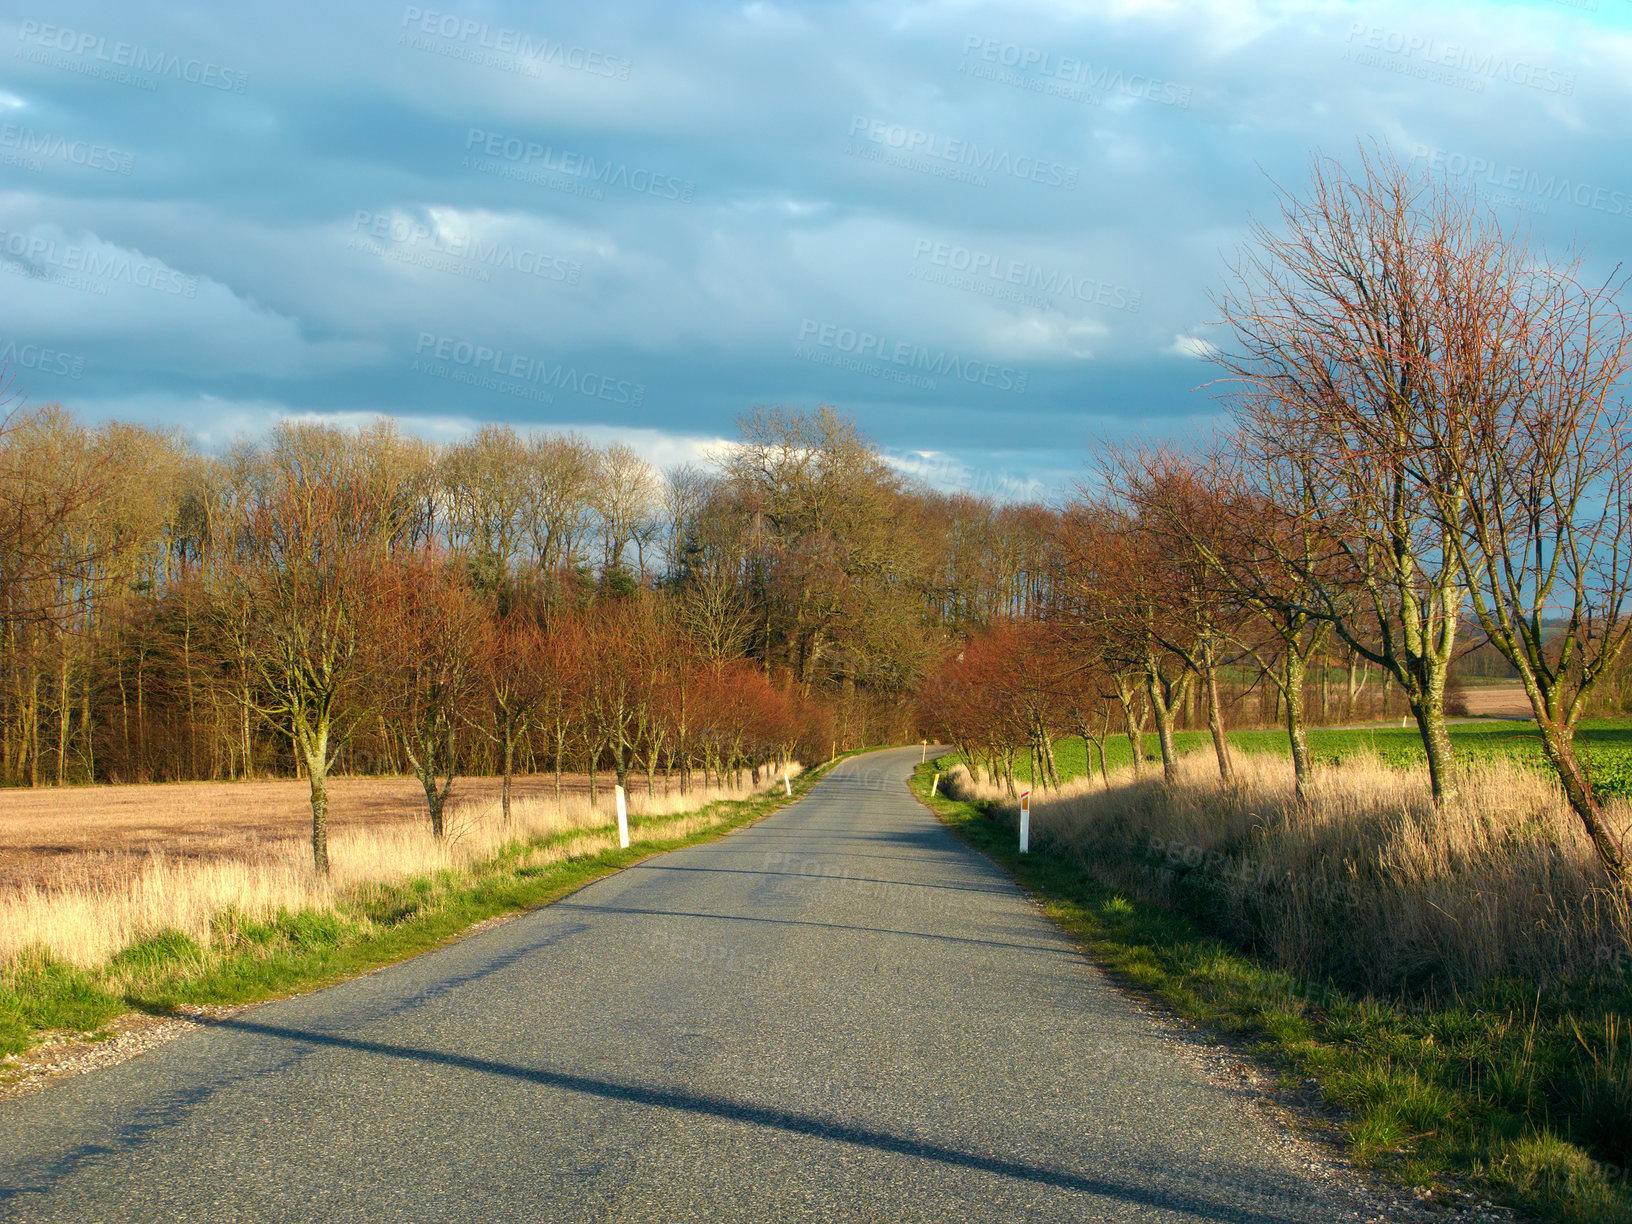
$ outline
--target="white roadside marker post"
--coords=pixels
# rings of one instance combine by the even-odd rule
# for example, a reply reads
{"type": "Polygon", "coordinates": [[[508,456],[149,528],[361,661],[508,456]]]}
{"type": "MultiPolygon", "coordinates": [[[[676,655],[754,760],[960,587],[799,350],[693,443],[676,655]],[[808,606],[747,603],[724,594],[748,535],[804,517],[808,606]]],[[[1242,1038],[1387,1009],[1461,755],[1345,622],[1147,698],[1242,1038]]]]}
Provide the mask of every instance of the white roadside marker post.
{"type": "Polygon", "coordinates": [[[620,785],[615,785],[617,820],[620,848],[628,848],[630,844],[627,815],[626,797],[624,788],[620,785]]]}
{"type": "Polygon", "coordinates": [[[1029,853],[1029,833],[1030,799],[1031,792],[1029,788],[1020,795],[1021,809],[1019,831],[1019,852],[1023,854],[1029,853]]]}
{"type": "Polygon", "coordinates": [[[921,763],[927,762],[927,740],[920,741],[922,745],[921,754],[921,763]]]}
{"type": "Polygon", "coordinates": [[[791,783],[788,771],[784,770],[784,782],[786,795],[791,797],[791,783]]]}

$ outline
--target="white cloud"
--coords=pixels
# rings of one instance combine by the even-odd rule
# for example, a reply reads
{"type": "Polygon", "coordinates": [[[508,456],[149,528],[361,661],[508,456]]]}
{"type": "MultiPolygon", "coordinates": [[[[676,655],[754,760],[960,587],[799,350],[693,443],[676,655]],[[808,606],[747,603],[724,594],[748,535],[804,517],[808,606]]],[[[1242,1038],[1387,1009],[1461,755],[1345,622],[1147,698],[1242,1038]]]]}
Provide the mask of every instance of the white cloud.
{"type": "Polygon", "coordinates": [[[1206,339],[1178,333],[1165,351],[1170,354],[1186,358],[1208,360],[1214,357],[1219,351],[1216,345],[1206,339]]]}
{"type": "MultiPolygon", "coordinates": [[[[135,261],[195,285],[190,297],[106,277],[103,292],[26,276],[28,257],[0,278],[0,338],[25,337],[85,356],[85,377],[66,391],[183,421],[213,436],[296,412],[389,411],[440,437],[494,418],[567,429],[591,404],[574,395],[531,405],[455,382],[407,376],[417,334],[431,331],[645,383],[647,407],[583,427],[597,439],[627,436],[663,464],[703,456],[753,404],[830,402],[856,413],[886,446],[913,447],[932,437],[960,462],[1024,435],[1084,444],[1096,425],[1174,430],[1210,403],[1174,358],[1207,359],[1208,296],[1251,217],[1274,218],[1273,181],[1298,190],[1311,149],[1345,156],[1370,137],[1619,190],[1631,143],[1632,37],[1566,5],[1503,8],[1501,24],[1467,0],[1429,7],[1392,0],[1358,9],[1332,0],[1098,0],[777,2],[711,8],[635,0],[545,12],[508,0],[478,6],[487,24],[629,60],[627,80],[554,66],[534,73],[482,61],[479,40],[421,50],[401,42],[406,11],[296,0],[270,23],[227,7],[181,11],[144,0],[85,0],[74,19],[85,31],[206,58],[249,74],[242,95],[162,79],[151,92],[17,58],[0,95],[0,115],[27,108],[31,125],[132,152],[133,174],[95,174],[67,163],[7,176],[0,227],[135,261]],[[1024,397],[967,387],[918,389],[790,355],[804,319],[1031,372],[1024,397]],[[686,203],[608,186],[598,199],[459,168],[472,126],[696,184],[686,203]],[[893,166],[846,149],[854,114],[1076,168],[1074,191],[997,173],[983,187],[953,180],[938,159],[893,166]],[[446,249],[464,236],[576,264],[577,283],[476,265],[446,249]],[[1374,31],[1467,48],[1476,63],[1448,87],[1416,53],[1366,57],[1374,31]],[[968,73],[972,36],[1052,58],[1011,82],[968,73]],[[1574,79],[1569,91],[1515,83],[1478,65],[1517,54],[1574,79]],[[357,211],[426,227],[426,239],[360,249],[357,211]],[[1065,82],[1067,59],[1098,75],[1065,82]]],[[[1596,262],[1613,261],[1630,215],[1554,202],[1528,217],[1551,246],[1579,234],[1596,262]]],[[[511,165],[559,183],[572,172],[511,165]]]]}

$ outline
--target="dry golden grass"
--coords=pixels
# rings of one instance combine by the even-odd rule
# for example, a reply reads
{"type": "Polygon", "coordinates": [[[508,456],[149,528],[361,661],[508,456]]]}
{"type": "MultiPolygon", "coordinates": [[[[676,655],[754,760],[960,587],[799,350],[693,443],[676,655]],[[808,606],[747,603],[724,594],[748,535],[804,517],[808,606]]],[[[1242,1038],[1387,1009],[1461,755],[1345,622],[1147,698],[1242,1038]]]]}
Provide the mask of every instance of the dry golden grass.
{"type": "MultiPolygon", "coordinates": [[[[134,867],[117,849],[69,854],[56,862],[49,880],[0,888],[0,964],[28,949],[44,946],[56,957],[87,967],[101,965],[135,941],[160,930],[179,930],[207,944],[213,920],[232,910],[258,921],[279,913],[328,908],[336,896],[373,883],[386,883],[442,871],[469,871],[507,845],[582,834],[529,849],[526,861],[547,864],[617,846],[610,786],[595,809],[584,796],[566,796],[560,804],[541,796],[514,801],[510,824],[503,823],[497,798],[466,804],[450,813],[448,834],[440,842],[431,836],[423,816],[336,828],[330,836],[331,876],[325,884],[311,871],[309,838],[289,837],[249,842],[237,857],[182,855],[152,851],[134,867]],[[110,857],[120,869],[109,871],[110,857]]],[[[743,798],[782,785],[780,777],[757,786],[693,788],[688,795],[630,793],[631,817],[693,816],[663,824],[661,838],[684,836],[718,821],[699,811],[718,800],[743,798]]]]}
{"type": "MultiPolygon", "coordinates": [[[[59,861],[78,871],[77,855],[100,850],[111,879],[137,869],[150,853],[233,860],[258,851],[266,843],[299,836],[310,827],[309,786],[301,779],[259,779],[251,781],[167,783],[0,789],[0,888],[27,883],[49,884],[59,861]]],[[[424,794],[414,777],[335,777],[330,779],[330,825],[335,831],[398,822],[424,810],[424,794]]],[[[496,777],[457,778],[449,803],[454,810],[485,803],[497,795],[501,781],[496,777]]],[[[554,779],[551,774],[517,777],[516,797],[554,801],[554,779]]],[[[580,774],[563,776],[563,795],[586,795],[589,777],[580,774]]]]}
{"type": "MultiPolygon", "coordinates": [[[[1627,947],[1628,918],[1554,781],[1518,764],[1496,758],[1464,767],[1455,799],[1439,811],[1431,801],[1426,769],[1398,770],[1369,759],[1318,769],[1307,806],[1296,802],[1290,762],[1264,755],[1236,754],[1237,783],[1224,787],[1210,750],[1183,758],[1175,787],[1164,786],[1159,768],[1136,778],[1128,768],[1103,781],[1080,778],[1032,797],[1032,833],[1079,854],[1100,876],[1146,900],[1204,913],[1209,925],[1294,973],[1376,991],[1456,991],[1508,974],[1543,983],[1602,964],[1607,951],[1627,947]]],[[[974,782],[961,766],[949,781],[954,794],[1016,807],[999,786],[974,782]]],[[[1632,805],[1615,800],[1610,814],[1623,829],[1632,817],[1632,805]]]]}

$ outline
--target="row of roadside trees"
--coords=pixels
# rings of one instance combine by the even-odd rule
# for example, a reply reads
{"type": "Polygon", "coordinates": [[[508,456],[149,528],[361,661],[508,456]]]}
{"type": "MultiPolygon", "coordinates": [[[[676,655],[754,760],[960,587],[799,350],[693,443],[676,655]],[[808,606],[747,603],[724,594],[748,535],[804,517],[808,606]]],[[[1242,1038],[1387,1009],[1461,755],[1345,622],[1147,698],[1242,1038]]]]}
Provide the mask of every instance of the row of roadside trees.
{"type": "Polygon", "coordinates": [[[1446,687],[1458,654],[1478,645],[1498,652],[1522,686],[1563,791],[1614,880],[1632,889],[1625,834],[1607,818],[1573,736],[1601,684],[1622,668],[1632,570],[1632,478],[1623,392],[1632,342],[1616,279],[1590,279],[1578,254],[1549,255],[1496,223],[1473,198],[1376,152],[1362,151],[1355,170],[1317,159],[1307,195],[1284,195],[1277,224],[1257,226],[1217,304],[1226,335],[1214,349],[1231,423],[1216,436],[1186,447],[1111,445],[1050,529],[1050,598],[1027,623],[998,627],[944,662],[924,690],[943,732],[1002,772],[1015,744],[1031,744],[1040,777],[1048,778],[1047,729],[1065,727],[1102,746],[1113,724],[1131,736],[1154,729],[1168,779],[1173,778],[1175,708],[1199,693],[1223,778],[1233,775],[1219,678],[1249,659],[1277,693],[1301,795],[1311,774],[1305,706],[1311,662],[1336,650],[1378,669],[1401,693],[1420,734],[1437,802],[1452,795],[1456,776],[1445,716],[1446,687]]]}
{"type": "Polygon", "coordinates": [[[914,485],[837,412],[756,411],[712,461],[659,474],[626,448],[490,427],[452,446],[432,446],[382,425],[358,433],[293,423],[221,455],[204,455],[175,435],[118,423],[88,429],[53,407],[12,414],[0,435],[0,775],[8,784],[300,773],[311,780],[318,866],[327,774],[333,768],[417,773],[435,827],[455,773],[566,770],[688,778],[937,731],[1001,773],[1029,743],[1037,777],[1053,775],[1052,738],[1080,733],[1101,760],[1109,737],[1154,731],[1169,778],[1181,726],[1208,727],[1223,779],[1233,772],[1227,724],[1274,719],[1286,727],[1300,792],[1310,779],[1307,722],[1363,712],[1368,676],[1416,718],[1437,799],[1455,787],[1445,696],[1459,652],[1495,653],[1523,686],[1560,783],[1609,872],[1626,884],[1629,864],[1573,739],[1597,692],[1622,685],[1631,563],[1624,382],[1631,341],[1614,280],[1592,281],[1575,255],[1550,256],[1492,222],[1472,200],[1379,154],[1362,154],[1354,171],[1318,160],[1308,191],[1255,231],[1218,302],[1227,429],[1183,446],[1106,446],[1076,495],[1060,506],[1010,505],[914,485]]]}
{"type": "Polygon", "coordinates": [[[359,431],[295,422],[213,455],[170,432],[121,423],[85,426],[54,406],[12,412],[0,430],[0,780],[13,785],[302,775],[312,786],[315,859],[321,867],[330,773],[415,773],[424,785],[430,824],[439,831],[453,776],[511,773],[605,772],[687,787],[695,771],[713,777],[915,733],[912,684],[949,635],[993,616],[1025,614],[1038,597],[1031,511],[914,486],[838,413],[757,412],[744,419],[741,437],[712,461],[659,473],[624,447],[490,426],[452,445],[430,445],[383,423],[359,431]]]}

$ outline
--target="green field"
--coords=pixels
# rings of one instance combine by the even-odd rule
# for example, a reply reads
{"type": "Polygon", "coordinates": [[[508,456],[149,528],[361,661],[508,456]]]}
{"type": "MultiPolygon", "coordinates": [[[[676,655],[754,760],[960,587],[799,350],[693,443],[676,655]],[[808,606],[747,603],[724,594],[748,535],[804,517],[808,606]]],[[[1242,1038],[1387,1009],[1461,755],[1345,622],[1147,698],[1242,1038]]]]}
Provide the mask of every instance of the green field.
{"type": "MultiPolygon", "coordinates": [[[[1346,728],[1312,728],[1308,733],[1311,753],[1316,762],[1333,763],[1365,753],[1396,767],[1424,764],[1425,758],[1415,724],[1406,727],[1346,728]]],[[[1588,720],[1577,731],[1576,742],[1590,762],[1595,788],[1603,795],[1632,796],[1632,724],[1625,720],[1588,720]]],[[[1492,720],[1452,724],[1449,728],[1456,751],[1463,760],[1503,755],[1531,764],[1539,770],[1548,770],[1534,724],[1524,721],[1492,720]]],[[[1236,752],[1287,755],[1289,751],[1286,733],[1280,729],[1230,732],[1229,739],[1236,752]]],[[[1062,781],[1084,774],[1086,755],[1083,740],[1073,736],[1055,742],[1055,755],[1062,781]]],[[[1116,735],[1106,744],[1108,763],[1113,770],[1131,763],[1131,748],[1125,736],[1116,735]]],[[[1211,749],[1211,738],[1205,731],[1180,731],[1174,736],[1180,753],[1211,749]]],[[[1021,749],[1015,756],[1016,779],[1030,780],[1027,752],[1021,749]]],[[[1159,760],[1159,743],[1154,733],[1143,737],[1146,759],[1159,760]]]]}

